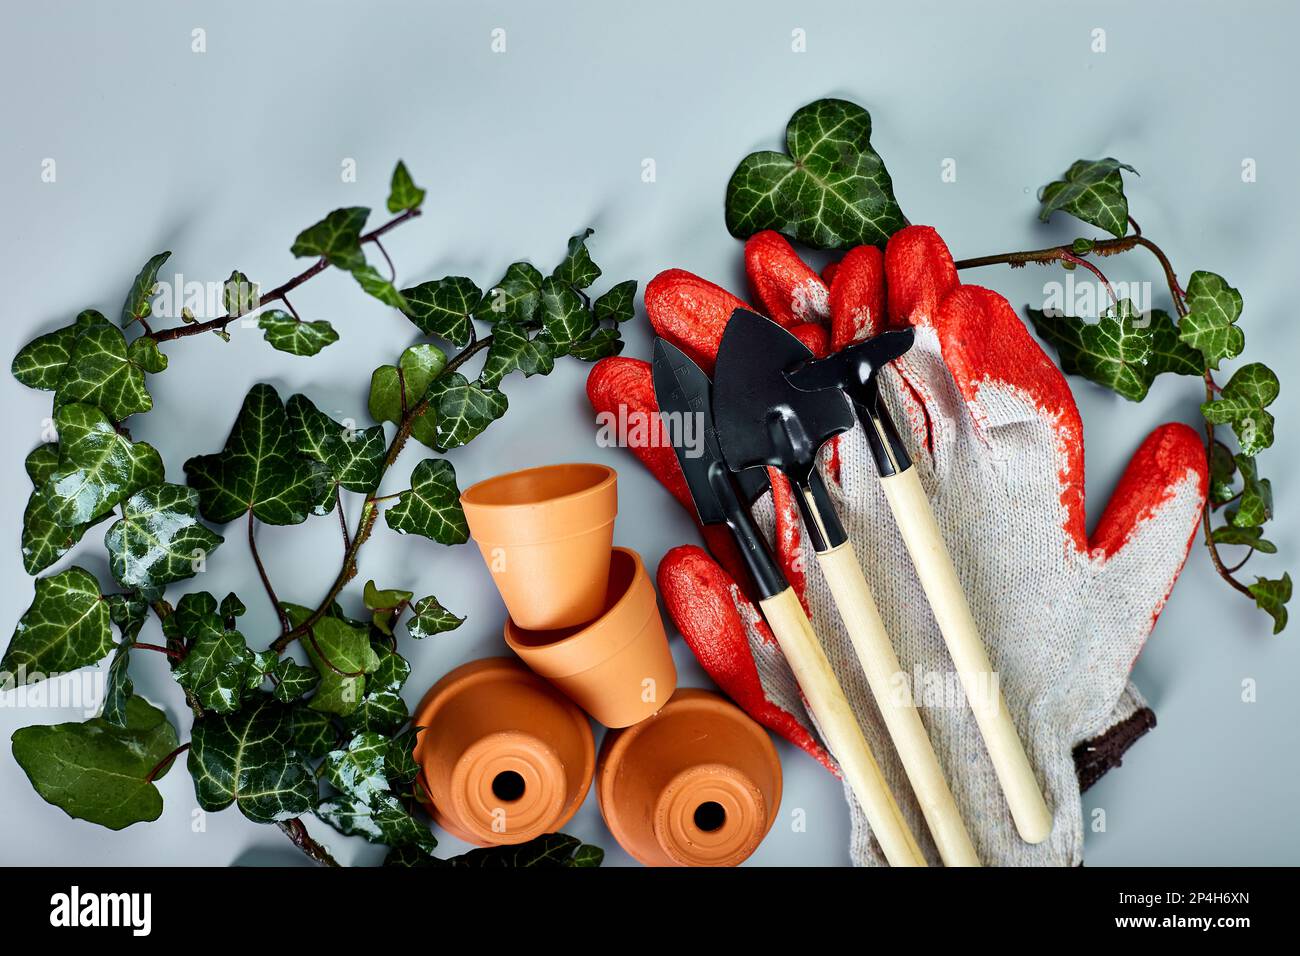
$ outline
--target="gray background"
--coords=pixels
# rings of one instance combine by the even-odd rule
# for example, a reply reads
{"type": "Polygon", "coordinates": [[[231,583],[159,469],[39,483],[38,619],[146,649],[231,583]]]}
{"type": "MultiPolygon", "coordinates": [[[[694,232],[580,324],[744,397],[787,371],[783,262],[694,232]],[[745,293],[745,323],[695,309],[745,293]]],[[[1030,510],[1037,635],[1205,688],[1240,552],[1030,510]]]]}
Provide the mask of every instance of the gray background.
{"type": "MultiPolygon", "coordinates": [[[[1261,457],[1281,508],[1269,535],[1283,551],[1247,570],[1279,574],[1297,547],[1294,295],[1297,131],[1294,118],[1296,6],[1289,4],[1005,4],[656,3],[37,3],[10,10],[0,39],[3,229],[0,268],[10,294],[0,334],[4,356],[89,306],[114,315],[140,263],[163,247],[175,252],[164,273],[220,282],[236,266],[270,287],[301,268],[286,251],[297,231],[337,205],[374,205],[379,222],[393,161],[403,157],[429,192],[425,217],[394,232],[388,245],[405,283],[461,273],[489,286],[516,257],[551,266],[570,234],[591,223],[595,256],[610,282],[680,265],[742,291],[741,249],[721,221],[724,184],[749,150],[777,146],[789,114],[818,96],[841,95],[867,105],[902,205],[912,221],[937,225],[958,257],[1043,246],[1075,235],[1070,223],[1037,224],[1034,192],[1076,158],[1115,155],[1143,172],[1128,185],[1133,214],[1170,254],[1184,279],[1196,267],[1219,271],[1244,293],[1249,358],[1269,360],[1283,378],[1278,445],[1261,457]],[[490,52],[490,30],[507,29],[507,53],[490,52]],[[344,158],[357,160],[358,183],[339,181],[344,158]],[[207,53],[190,52],[193,28],[207,30],[207,53]],[[1258,183],[1240,181],[1245,157],[1258,161],[1258,183]],[[957,183],[940,182],[943,159],[957,160],[957,183]],[[807,53],[791,52],[792,29],[807,30],[807,53]],[[57,160],[57,183],[41,182],[43,159],[57,160]],[[1091,52],[1093,28],[1106,29],[1107,52],[1091,52]],[[657,161],[657,182],[640,181],[645,157],[657,161]]],[[[1107,812],[1107,831],[1088,836],[1089,864],[1300,863],[1294,742],[1300,714],[1295,636],[1270,637],[1266,618],[1216,578],[1199,542],[1135,674],[1161,723],[1084,801],[1107,812]],[[1244,678],[1258,681],[1258,703],[1240,702],[1244,678]]],[[[218,449],[249,385],[260,380],[309,395],[336,414],[363,417],[369,372],[414,339],[411,328],[340,275],[323,275],[293,297],[304,317],[331,319],[344,338],[312,361],[272,351],[255,331],[235,329],[232,343],[197,337],[169,345],[170,369],[150,382],[158,409],[131,426],[162,451],[174,482],[186,457],[218,449]]],[[[0,757],[0,860],[10,863],[293,863],[301,859],[278,832],[224,811],[192,833],[193,790],[183,768],[163,780],[164,817],[116,834],[68,818],[36,797],[5,748],[0,757]]],[[[697,539],[686,515],[625,452],[594,447],[582,365],[567,360],[549,380],[510,380],[511,413],[469,448],[452,454],[462,485],[509,467],[576,459],[605,461],[622,469],[618,540],[656,561],[670,546],[697,539]]],[[[470,620],[460,631],[412,647],[411,699],[457,663],[500,651],[503,611],[476,554],[380,531],[365,550],[354,601],[365,578],[437,595],[470,620]]],[[[1086,423],[1088,486],[1094,520],[1136,442],[1161,420],[1197,421],[1195,383],[1163,380],[1141,406],[1073,381],[1086,423]]],[[[752,863],[845,864],[848,823],[838,784],[801,753],[781,745],[787,779],[782,817],[752,863]],[[792,809],[807,810],[807,833],[791,833],[792,809]]],[[[6,420],[0,621],[15,621],[32,596],[16,547],[27,484],[21,457],[38,441],[50,399],[0,376],[6,420]]],[[[340,545],[333,517],[260,534],[281,597],[314,603],[335,572],[340,545]]],[[[238,590],[250,606],[245,632],[268,639],[274,622],[235,526],[203,575],[185,589],[238,590]]],[[[1014,303],[1037,302],[1060,271],[993,268],[964,276],[1004,291],[1014,303]]],[[[183,704],[159,660],[140,652],[133,668],[140,690],[183,718],[183,704]]],[[[592,798],[567,830],[607,848],[610,863],[629,863],[604,830],[592,798]]],[[[30,723],[77,719],[75,711],[0,709],[0,735],[30,723]]],[[[1135,253],[1107,263],[1111,277],[1160,281],[1151,258],[1135,253]]],[[[97,528],[76,557],[108,582],[97,528]]],[[[375,849],[331,835],[342,859],[374,862],[375,849]]],[[[626,354],[648,357],[648,323],[637,317],[626,354]]],[[[674,646],[685,684],[706,683],[679,640],[674,646]]],[[[420,455],[408,450],[390,484],[394,489],[420,455]]]]}

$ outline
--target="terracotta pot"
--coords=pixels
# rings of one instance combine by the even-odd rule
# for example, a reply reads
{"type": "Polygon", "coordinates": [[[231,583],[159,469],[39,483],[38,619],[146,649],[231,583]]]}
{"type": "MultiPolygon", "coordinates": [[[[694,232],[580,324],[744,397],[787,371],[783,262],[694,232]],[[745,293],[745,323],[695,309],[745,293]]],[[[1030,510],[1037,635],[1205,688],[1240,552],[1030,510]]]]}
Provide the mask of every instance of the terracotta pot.
{"type": "Polygon", "coordinates": [[[543,630],[587,623],[601,612],[607,584],[617,500],[616,471],[603,465],[574,463],[542,467],[500,475],[473,485],[462,493],[461,502],[472,537],[478,545],[512,619],[524,627],[543,630]]]}
{"type": "Polygon", "coordinates": [[[604,821],[619,844],[640,862],[648,866],[737,866],[753,853],[773,824],[781,801],[782,773],[776,750],[764,729],[723,697],[699,689],[680,689],[657,715],[633,727],[605,735],[597,772],[597,792],[604,821]]]}
{"type": "Polygon", "coordinates": [[[659,610],[654,587],[639,555],[628,548],[613,548],[608,581],[598,618],[585,626],[552,630],[528,630],[512,619],[506,622],[505,635],[507,643],[534,671],[552,682],[601,723],[614,728],[629,726],[657,712],[676,690],[676,672],[659,610]]]}
{"type": "Polygon", "coordinates": [[[470,662],[448,673],[428,691],[415,714],[413,726],[425,728],[417,735],[415,756],[422,769],[420,780],[435,823],[455,836],[481,846],[520,843],[561,828],[576,812],[590,788],[594,764],[594,743],[587,715],[554,689],[511,658],[497,657],[470,662]]]}

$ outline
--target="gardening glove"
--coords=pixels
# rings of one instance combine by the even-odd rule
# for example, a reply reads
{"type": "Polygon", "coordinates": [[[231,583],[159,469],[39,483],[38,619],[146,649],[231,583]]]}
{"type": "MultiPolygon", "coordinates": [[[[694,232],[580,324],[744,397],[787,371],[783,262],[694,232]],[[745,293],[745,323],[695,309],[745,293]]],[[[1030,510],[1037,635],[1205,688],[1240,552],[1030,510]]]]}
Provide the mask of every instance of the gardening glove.
{"type": "MultiPolygon", "coordinates": [[[[880,395],[909,439],[916,466],[1055,823],[1049,839],[1036,847],[1019,839],[975,722],[886,501],[861,427],[830,441],[823,452],[823,474],[880,610],[980,860],[989,865],[1078,865],[1083,854],[1081,795],[1155,720],[1128,676],[1186,558],[1204,503],[1208,479],[1203,447],[1193,429],[1175,423],[1159,427],[1139,446],[1090,538],[1085,532],[1082,427],[1069,387],[1004,298],[988,290],[960,284],[949,251],[933,229],[909,226],[892,237],[884,254],[874,247],[855,248],[819,277],[774,232],[757,234],[746,246],[746,270],[763,311],[822,354],[889,328],[912,324],[917,334],[912,350],[881,372],[880,395]]],[[[750,594],[734,549],[710,531],[716,562],[696,546],[673,549],[659,565],[659,587],[674,620],[706,670],[750,714],[831,766],[788,669],[750,594]]],[[[789,485],[771,471],[773,490],[755,509],[810,617],[894,796],[931,862],[939,860],[800,523],[789,485]]],[[[646,290],[646,309],[656,330],[709,369],[727,319],[741,301],[706,281],[676,269],[656,277],[646,290]]],[[[648,366],[614,358],[594,367],[587,389],[596,408],[654,407],[648,366]]],[[[846,790],[853,817],[851,856],[859,865],[884,862],[861,811],[846,790]]],[[[669,447],[666,458],[635,449],[690,507],[669,447]]]]}

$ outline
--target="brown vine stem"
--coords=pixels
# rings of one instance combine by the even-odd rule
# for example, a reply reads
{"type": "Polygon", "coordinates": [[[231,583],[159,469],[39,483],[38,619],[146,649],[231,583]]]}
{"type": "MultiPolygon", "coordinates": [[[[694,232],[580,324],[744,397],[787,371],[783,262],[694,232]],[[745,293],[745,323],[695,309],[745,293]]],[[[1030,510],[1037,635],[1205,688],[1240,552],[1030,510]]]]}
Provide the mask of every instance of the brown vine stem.
{"type": "MultiPolygon", "coordinates": [[[[170,341],[211,331],[224,331],[229,324],[237,319],[240,315],[228,314],[204,322],[180,325],[171,328],[146,332],[147,336],[157,342],[170,341]]],[[[327,268],[329,263],[322,257],[308,268],[258,298],[259,307],[278,301],[284,302],[287,294],[327,268]]],[[[418,207],[406,211],[360,237],[360,244],[377,243],[380,237],[403,222],[419,216],[421,212],[418,207]]]]}
{"type": "Polygon", "coordinates": [[[188,742],[179,746],[167,755],[150,770],[145,779],[145,783],[151,783],[170,766],[171,762],[177,757],[190,749],[191,744],[188,742]]]}
{"type": "Polygon", "coordinates": [[[324,846],[311,837],[301,819],[296,816],[287,820],[277,822],[277,825],[302,852],[317,863],[331,867],[339,867],[340,865],[324,846]]]}
{"type": "MultiPolygon", "coordinates": [[[[327,593],[314,611],[296,627],[284,631],[270,646],[280,654],[295,640],[309,633],[313,625],[323,618],[346,585],[356,574],[358,553],[370,536],[380,511],[378,503],[392,496],[375,496],[385,474],[397,459],[409,438],[415,419],[428,407],[428,390],[425,395],[404,414],[395,434],[386,451],[380,473],[371,494],[367,496],[357,520],[357,526],[338,573],[327,593]]],[[[452,358],[438,375],[439,379],[457,370],[476,354],[491,345],[492,335],[474,341],[452,358]]]]}
{"type": "Polygon", "coordinates": [[[251,508],[248,512],[248,544],[258,572],[265,590],[274,608],[280,623],[282,635],[290,629],[289,619],[283,608],[271,583],[257,548],[255,538],[255,517],[251,508]]]}

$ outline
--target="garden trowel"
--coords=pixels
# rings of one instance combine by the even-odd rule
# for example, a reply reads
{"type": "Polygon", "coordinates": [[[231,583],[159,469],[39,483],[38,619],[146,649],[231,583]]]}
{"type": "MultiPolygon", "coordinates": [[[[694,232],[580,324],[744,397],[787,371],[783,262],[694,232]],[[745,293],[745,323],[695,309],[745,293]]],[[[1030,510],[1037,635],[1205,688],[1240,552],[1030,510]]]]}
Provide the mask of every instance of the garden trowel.
{"type": "Polygon", "coordinates": [[[911,695],[899,690],[911,685],[897,676],[903,673],[852,547],[816,469],[818,452],[826,440],[853,427],[854,412],[843,392],[836,390],[806,391],[793,386],[784,373],[814,358],[799,340],[773,322],[744,309],[736,309],[726,327],[717,356],[713,405],[720,447],[732,471],[771,466],[781,469],[792,483],[806,531],[875,700],[945,865],[979,865],[975,851],[911,695]]]}
{"type": "Polygon", "coordinates": [[[1019,834],[1028,843],[1042,843],[1052,830],[1052,819],[1001,692],[989,678],[995,673],[917,472],[879,396],[877,373],[885,364],[908,350],[914,339],[912,328],[885,332],[826,358],[787,368],[786,376],[794,386],[821,394],[839,394],[840,389],[850,397],[863,426],[888,501],[977,722],[1019,834]]]}
{"type": "Polygon", "coordinates": [[[711,406],[711,384],[705,373],[677,348],[662,340],[655,340],[653,378],[656,398],[668,435],[684,434],[684,416],[697,416],[694,434],[703,435],[703,442],[691,447],[674,441],[674,448],[702,525],[724,524],[729,527],[754,581],[765,618],[795,676],[822,735],[869,822],[887,860],[894,866],[925,866],[925,860],[890,791],[799,600],[751,518],[750,505],[769,488],[765,470],[758,467],[733,474],[726,466],[716,437],[711,406]]]}

